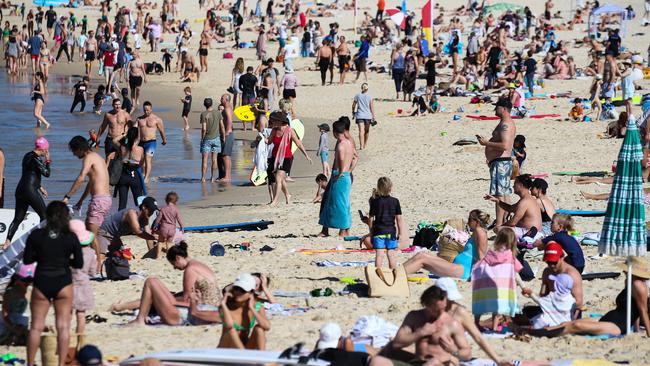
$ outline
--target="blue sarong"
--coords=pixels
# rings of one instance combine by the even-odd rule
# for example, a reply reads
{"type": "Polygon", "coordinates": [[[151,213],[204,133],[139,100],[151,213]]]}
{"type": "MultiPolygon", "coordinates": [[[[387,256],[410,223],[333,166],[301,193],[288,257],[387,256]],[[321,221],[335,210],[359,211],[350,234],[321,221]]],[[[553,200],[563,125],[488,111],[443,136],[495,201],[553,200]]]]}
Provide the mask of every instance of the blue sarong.
{"type": "Polygon", "coordinates": [[[345,172],[341,177],[337,178],[339,172],[333,171],[329,186],[327,192],[323,195],[322,209],[320,215],[319,224],[327,228],[348,229],[351,227],[351,215],[350,192],[352,182],[350,172],[345,172]]]}

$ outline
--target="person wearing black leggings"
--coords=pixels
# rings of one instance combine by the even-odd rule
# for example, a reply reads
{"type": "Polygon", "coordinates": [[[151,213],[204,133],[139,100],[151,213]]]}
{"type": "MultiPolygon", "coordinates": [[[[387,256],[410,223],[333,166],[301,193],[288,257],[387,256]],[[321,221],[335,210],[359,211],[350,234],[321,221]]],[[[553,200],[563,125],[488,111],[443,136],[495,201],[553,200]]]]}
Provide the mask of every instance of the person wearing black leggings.
{"type": "Polygon", "coordinates": [[[48,195],[46,191],[41,184],[41,176],[49,177],[51,172],[50,167],[49,144],[47,140],[43,137],[39,137],[35,142],[35,149],[29,152],[23,157],[22,166],[22,175],[15,192],[15,209],[14,218],[9,227],[6,241],[3,248],[6,249],[10,244],[19,226],[26,216],[27,210],[30,206],[36,211],[41,221],[45,220],[45,211],[46,207],[43,197],[48,195]]]}
{"type": "Polygon", "coordinates": [[[115,188],[115,192],[119,197],[119,201],[118,210],[126,209],[129,189],[131,190],[136,208],[138,206],[137,199],[138,197],[146,195],[146,188],[144,184],[141,167],[139,163],[145,153],[143,148],[134,143],[138,135],[138,128],[131,127],[127,132],[127,136],[120,141],[121,147],[121,155],[123,159],[123,166],[120,178],[115,188]]]}

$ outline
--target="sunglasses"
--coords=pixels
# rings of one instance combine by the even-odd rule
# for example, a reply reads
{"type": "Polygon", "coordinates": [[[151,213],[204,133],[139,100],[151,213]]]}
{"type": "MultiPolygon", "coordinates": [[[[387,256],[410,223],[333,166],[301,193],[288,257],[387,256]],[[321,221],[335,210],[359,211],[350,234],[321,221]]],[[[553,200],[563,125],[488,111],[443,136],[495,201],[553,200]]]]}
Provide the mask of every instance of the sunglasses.
{"type": "Polygon", "coordinates": [[[558,264],[558,261],[547,261],[546,263],[550,266],[554,266],[558,264]]]}

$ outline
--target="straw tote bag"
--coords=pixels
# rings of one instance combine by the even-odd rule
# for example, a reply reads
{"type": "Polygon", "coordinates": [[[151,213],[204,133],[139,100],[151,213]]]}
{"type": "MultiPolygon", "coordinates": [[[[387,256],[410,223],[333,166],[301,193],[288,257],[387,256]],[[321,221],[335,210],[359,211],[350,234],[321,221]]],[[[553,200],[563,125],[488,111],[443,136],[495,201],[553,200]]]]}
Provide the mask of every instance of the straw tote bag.
{"type": "Polygon", "coordinates": [[[410,297],[410,291],[406,274],[404,267],[400,265],[393,270],[387,269],[379,269],[372,265],[368,265],[365,269],[365,274],[367,282],[369,286],[369,297],[410,297]]]}

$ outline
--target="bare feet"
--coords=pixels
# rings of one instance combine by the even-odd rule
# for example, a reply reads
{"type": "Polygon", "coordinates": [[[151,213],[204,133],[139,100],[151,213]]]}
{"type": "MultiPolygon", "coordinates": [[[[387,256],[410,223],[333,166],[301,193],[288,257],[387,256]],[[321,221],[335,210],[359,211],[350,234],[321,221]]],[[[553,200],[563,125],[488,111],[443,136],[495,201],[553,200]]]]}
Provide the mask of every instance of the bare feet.
{"type": "Polygon", "coordinates": [[[203,176],[201,179],[201,183],[205,183],[206,181],[206,180],[203,176]]]}
{"type": "Polygon", "coordinates": [[[145,322],[140,320],[137,318],[133,320],[125,325],[127,327],[136,327],[145,326],[146,324],[145,322]]]}
{"type": "Polygon", "coordinates": [[[291,201],[292,195],[290,194],[286,196],[286,204],[291,204],[291,201]]]}
{"type": "Polygon", "coordinates": [[[6,240],[4,244],[3,245],[2,249],[3,251],[5,250],[10,246],[11,242],[10,240],[6,240]]]}
{"type": "Polygon", "coordinates": [[[119,300],[111,305],[109,309],[110,312],[119,312],[125,310],[122,305],[125,303],[121,300],[119,300]]]}
{"type": "Polygon", "coordinates": [[[287,182],[295,182],[295,180],[289,176],[287,176],[286,179],[287,182]]]}

